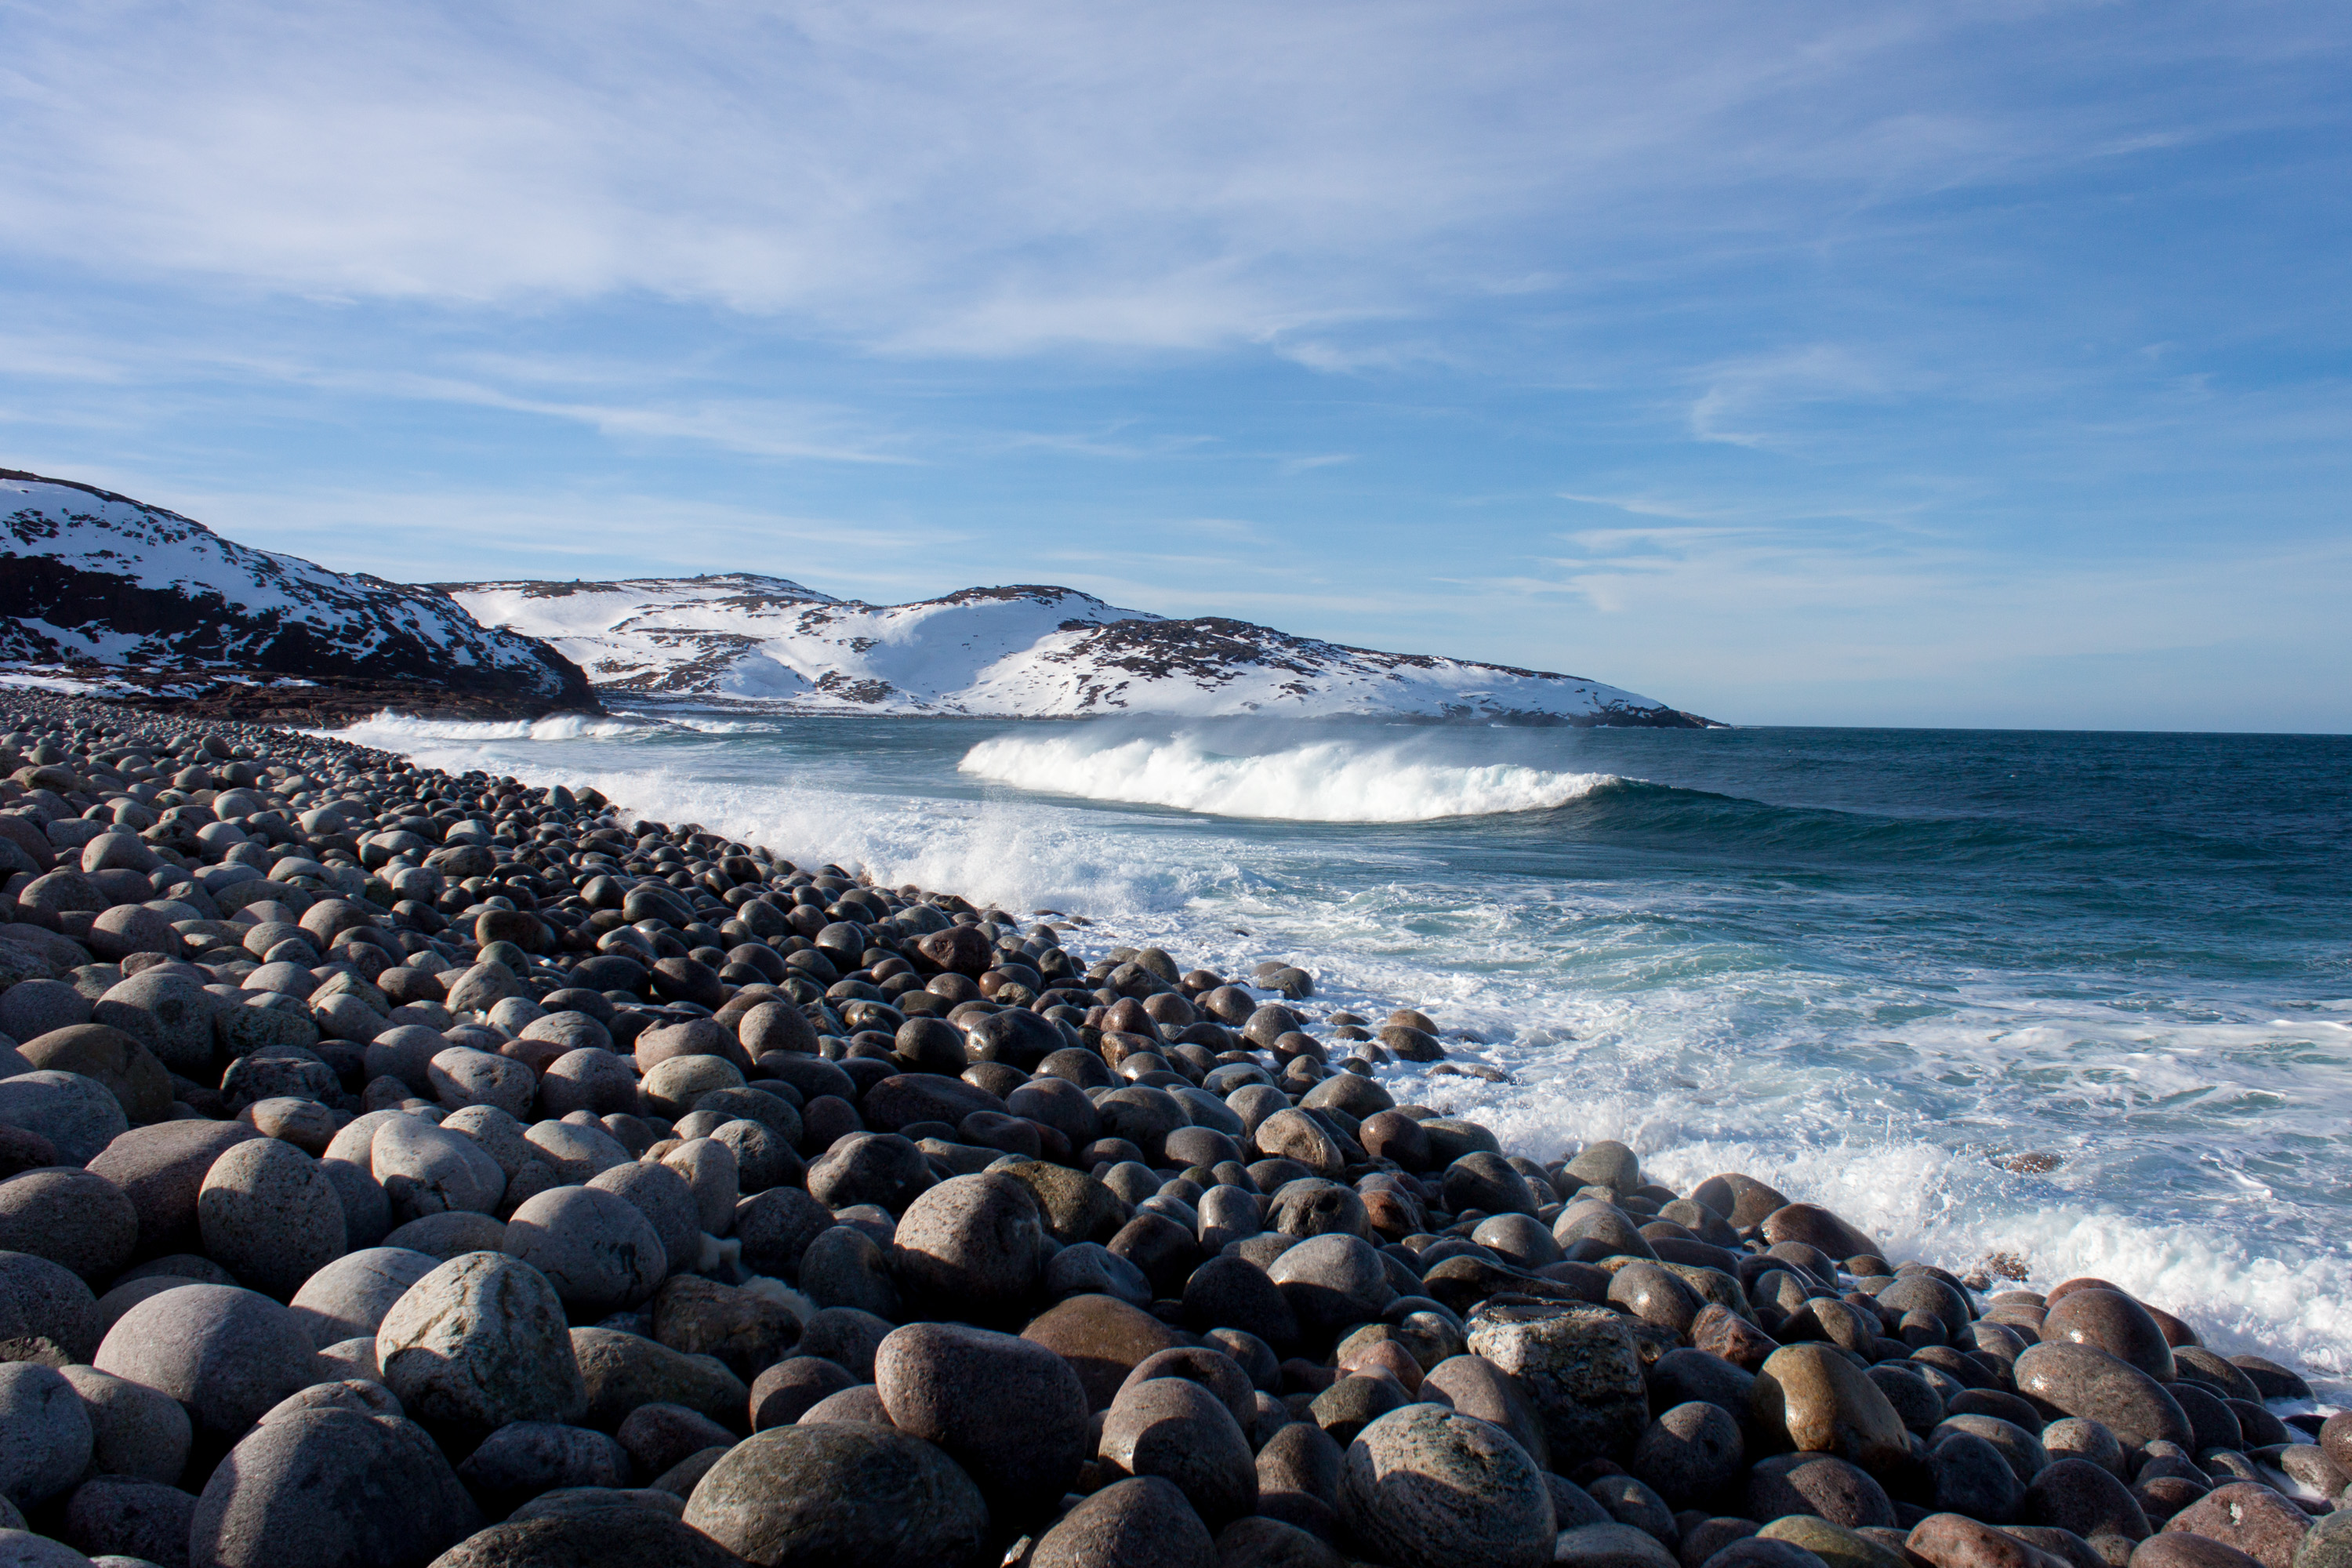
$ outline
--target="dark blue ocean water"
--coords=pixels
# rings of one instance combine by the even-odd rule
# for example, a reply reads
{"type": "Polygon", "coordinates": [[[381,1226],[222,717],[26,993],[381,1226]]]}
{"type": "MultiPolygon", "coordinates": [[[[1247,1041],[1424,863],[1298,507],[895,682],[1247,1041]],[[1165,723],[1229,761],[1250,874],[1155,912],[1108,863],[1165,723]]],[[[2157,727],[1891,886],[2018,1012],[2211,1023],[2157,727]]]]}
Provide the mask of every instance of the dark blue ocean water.
{"type": "Polygon", "coordinates": [[[1271,955],[1300,961],[1322,977],[1318,1005],[1416,1006],[1465,1035],[1456,1048],[1510,1072],[1507,1085],[1394,1072],[1408,1096],[1477,1117],[1538,1154],[1601,1135],[1625,1138],[1670,1182],[1739,1168],[1846,1212],[1895,1248],[1959,1268],[2011,1257],[2039,1284],[2095,1272],[2216,1329],[2226,1342],[2287,1352],[2331,1381],[2352,1377],[2352,738],[1843,730],[1572,731],[1255,721],[1049,723],[799,719],[667,711],[604,725],[446,726],[391,720],[353,735],[449,766],[490,765],[531,780],[592,780],[648,817],[725,826],[796,857],[1096,921],[1076,945],[1148,940],[1229,973],[1271,955]]]}

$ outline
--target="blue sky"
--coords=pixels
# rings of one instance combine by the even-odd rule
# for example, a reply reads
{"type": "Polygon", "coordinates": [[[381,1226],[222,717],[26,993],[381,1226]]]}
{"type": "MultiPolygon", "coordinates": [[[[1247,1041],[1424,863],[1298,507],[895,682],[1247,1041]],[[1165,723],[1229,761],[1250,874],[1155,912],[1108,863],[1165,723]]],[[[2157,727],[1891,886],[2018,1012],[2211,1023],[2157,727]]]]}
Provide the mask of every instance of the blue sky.
{"type": "Polygon", "coordinates": [[[1230,614],[1358,644],[1569,669],[1734,721],[2352,730],[2352,11],[2340,4],[1219,4],[302,5],[0,3],[0,464],[102,484],[192,514],[233,538],[404,579],[760,569],[880,602],[1000,582],[1061,582],[1163,614],[1230,614]]]}

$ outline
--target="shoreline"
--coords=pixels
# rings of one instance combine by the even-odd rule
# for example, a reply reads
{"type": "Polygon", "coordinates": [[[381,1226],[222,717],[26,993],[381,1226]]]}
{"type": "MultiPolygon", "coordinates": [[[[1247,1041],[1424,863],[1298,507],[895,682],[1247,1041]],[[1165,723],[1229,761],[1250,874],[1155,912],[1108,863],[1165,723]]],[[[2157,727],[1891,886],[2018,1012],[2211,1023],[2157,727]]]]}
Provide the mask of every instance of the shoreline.
{"type": "MultiPolygon", "coordinates": [[[[1446,1066],[1435,1020],[1291,1014],[1311,974],[1210,975],[931,891],[876,888],[683,826],[640,823],[595,795],[437,772],[345,742],[8,689],[4,721],[108,727],[87,756],[19,760],[4,837],[26,858],[28,797],[50,856],[89,889],[12,876],[3,952],[49,1018],[86,1016],[23,1043],[92,1069],[0,1101],[0,1122],[46,1117],[69,1155],[112,1125],[95,1082],[124,1124],[77,1162],[15,1142],[0,1208],[10,1247],[64,1249],[45,1222],[131,1208],[131,1234],[65,1224],[90,1301],[159,1258],[219,1271],[212,1294],[143,1290],[95,1342],[67,1306],[47,1324],[51,1360],[171,1394],[196,1423],[179,1472],[217,1558],[226,1521],[326,1445],[365,1446],[320,1412],[405,1413],[441,1510],[425,1531],[454,1566],[566,1532],[639,1529],[666,1553],[814,1549],[808,1521],[780,1519],[776,1479],[845,1495],[886,1460],[924,1471],[923,1497],[877,1499],[942,1563],[1029,1542],[1035,1563],[1114,1562],[1087,1544],[1139,1530],[1274,1562],[1454,1562],[1468,1540],[1498,1562],[1848,1568],[2060,1559],[2084,1568],[2232,1568],[2336,1567],[2352,1539],[2288,1529],[2352,1488],[2352,1428],[2269,1408],[2311,1393],[2288,1368],[2201,1351],[2192,1327],[2095,1280],[1981,1300],[1950,1272],[1893,1260],[1839,1216],[1730,1173],[1679,1194],[1647,1181],[1631,1150],[1601,1142],[1549,1164],[1509,1158],[1486,1129],[1393,1102],[1377,1071],[1393,1057],[1446,1066]],[[270,1368],[289,1405],[213,1401],[201,1366],[163,1366],[188,1313],[298,1314],[310,1285],[404,1230],[434,1268],[362,1297],[375,1321],[270,1368]],[[433,1352],[441,1364],[519,1356],[538,1371],[523,1406],[427,1372],[408,1320],[491,1288],[541,1303],[433,1352]],[[195,1225],[118,1173],[193,1139],[246,1131],[174,1156],[195,1225]],[[108,766],[143,734],[185,759],[173,798],[108,766]],[[553,1425],[604,1468],[506,1457],[519,1423],[553,1425]],[[60,825],[120,798],[107,833],[60,825]]],[[[26,1510],[37,1526],[74,1527],[75,1475],[26,1510]]]]}

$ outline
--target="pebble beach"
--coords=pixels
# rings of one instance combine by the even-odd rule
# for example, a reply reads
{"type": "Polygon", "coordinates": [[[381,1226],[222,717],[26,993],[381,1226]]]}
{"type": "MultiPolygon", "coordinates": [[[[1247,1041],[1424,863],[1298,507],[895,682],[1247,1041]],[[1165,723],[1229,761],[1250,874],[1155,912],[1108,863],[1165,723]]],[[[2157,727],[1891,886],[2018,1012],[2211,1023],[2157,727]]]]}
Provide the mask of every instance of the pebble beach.
{"type": "Polygon", "coordinates": [[[1384,1076],[1494,1070],[1448,1057],[1443,1017],[1333,1009],[1282,955],[1221,974],[1160,949],[1103,946],[1084,923],[810,865],[575,787],[529,787],[313,735],[15,690],[0,704],[0,1565],[830,1564],[1454,1568],[1559,1563],[1610,1568],[2352,1568],[2352,1417],[2320,1404],[2290,1359],[2208,1349],[2195,1323],[2096,1278],[2031,1291],[1891,1250],[1832,1210],[1733,1171],[1674,1190],[1612,1141],[1538,1162],[1475,1121],[1397,1100],[1384,1076]]]}

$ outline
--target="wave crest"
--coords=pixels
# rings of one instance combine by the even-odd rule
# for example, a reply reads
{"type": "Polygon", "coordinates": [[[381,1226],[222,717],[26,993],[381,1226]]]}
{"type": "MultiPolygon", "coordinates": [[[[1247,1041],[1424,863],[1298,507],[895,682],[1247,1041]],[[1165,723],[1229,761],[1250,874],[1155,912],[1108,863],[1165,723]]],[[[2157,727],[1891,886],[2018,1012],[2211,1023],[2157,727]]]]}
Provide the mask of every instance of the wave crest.
{"type": "Polygon", "coordinates": [[[472,721],[428,720],[385,710],[338,731],[321,731],[359,744],[384,741],[383,749],[399,751],[418,741],[489,741],[525,740],[547,742],[621,736],[647,729],[646,724],[573,714],[560,714],[530,721],[472,721]]]}
{"type": "Polygon", "coordinates": [[[1344,741],[1317,742],[1264,753],[1231,755],[1211,752],[1190,735],[1108,742],[1080,735],[998,737],[973,746],[958,764],[963,773],[1029,790],[1098,800],[1168,806],[1207,815],[1294,821],[1395,823],[1550,809],[1624,783],[1615,774],[1556,772],[1509,763],[1469,765],[1416,760],[1400,746],[1369,748],[1344,741]]]}

